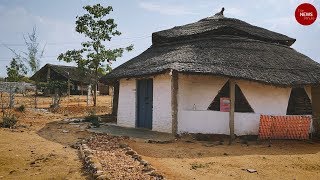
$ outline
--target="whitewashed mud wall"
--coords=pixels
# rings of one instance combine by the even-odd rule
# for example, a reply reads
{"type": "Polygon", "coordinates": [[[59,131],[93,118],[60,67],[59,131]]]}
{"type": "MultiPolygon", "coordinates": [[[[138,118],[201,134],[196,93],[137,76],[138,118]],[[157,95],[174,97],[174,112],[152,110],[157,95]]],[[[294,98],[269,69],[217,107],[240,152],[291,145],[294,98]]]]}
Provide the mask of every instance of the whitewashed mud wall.
{"type": "Polygon", "coordinates": [[[168,74],[162,74],[164,75],[159,75],[154,77],[153,80],[153,117],[152,130],[162,132],[166,132],[171,133],[172,131],[172,126],[171,105],[171,76],[168,74]]]}
{"type": "MultiPolygon", "coordinates": [[[[153,113],[152,126],[152,130],[161,132],[165,132],[172,133],[171,108],[171,76],[168,74],[164,74],[156,76],[148,77],[153,79],[153,113]]],[[[137,95],[136,88],[136,79],[131,79],[127,80],[122,78],[120,81],[119,95],[118,116],[117,124],[120,126],[129,127],[136,127],[136,113],[137,109],[136,105],[137,101],[136,99],[137,95]]]]}
{"type": "Polygon", "coordinates": [[[117,116],[117,123],[119,126],[130,127],[135,127],[136,111],[136,80],[134,79],[125,80],[127,79],[122,79],[120,80],[119,93],[118,113],[117,116]]]}
{"type": "Polygon", "coordinates": [[[255,113],[261,114],[274,115],[286,115],[287,107],[288,107],[288,103],[291,91],[291,88],[282,88],[269,85],[265,85],[260,83],[246,81],[242,80],[238,80],[237,83],[248,101],[255,113]]]}
{"type": "MultiPolygon", "coordinates": [[[[179,79],[178,114],[178,129],[179,133],[187,132],[192,133],[224,134],[229,134],[229,112],[220,112],[207,110],[208,107],[228,79],[226,78],[210,76],[179,75],[179,79]],[[196,110],[192,110],[195,104],[196,110]]],[[[255,113],[235,113],[235,133],[238,135],[258,134],[260,114],[264,114],[285,115],[286,113],[291,88],[280,88],[252,82],[242,81],[240,80],[236,82],[241,89],[255,113]]]]}

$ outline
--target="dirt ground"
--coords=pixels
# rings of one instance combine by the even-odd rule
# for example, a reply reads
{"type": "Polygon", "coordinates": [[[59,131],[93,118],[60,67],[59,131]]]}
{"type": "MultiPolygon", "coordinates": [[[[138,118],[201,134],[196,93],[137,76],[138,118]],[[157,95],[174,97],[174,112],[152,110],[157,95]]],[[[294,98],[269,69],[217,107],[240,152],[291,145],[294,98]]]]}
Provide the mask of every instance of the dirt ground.
{"type": "Polygon", "coordinates": [[[243,144],[238,141],[231,145],[226,142],[222,145],[219,145],[219,142],[210,143],[206,142],[177,140],[177,142],[168,144],[150,144],[140,141],[128,141],[129,145],[141,155],[157,169],[161,170],[164,176],[170,179],[320,179],[320,144],[300,141],[272,141],[269,148],[269,142],[250,142],[248,144],[243,144]],[[249,173],[245,169],[253,169],[257,171],[256,173],[249,173]]]}
{"type": "MultiPolygon", "coordinates": [[[[86,107],[85,101],[82,101],[78,107],[79,96],[71,96],[69,102],[62,101],[62,106],[55,114],[42,109],[36,110],[28,107],[24,113],[14,112],[18,118],[18,128],[14,129],[6,129],[0,128],[0,179],[88,179],[89,177],[82,168],[82,162],[79,160],[78,151],[70,146],[82,139],[90,137],[90,134],[86,131],[81,131],[78,127],[74,127],[63,122],[62,120],[68,118],[84,116],[94,109],[93,107],[86,107]],[[77,105],[70,106],[72,100],[77,105]],[[63,130],[69,131],[65,134],[63,130]]],[[[98,107],[95,109],[98,115],[110,112],[110,96],[99,96],[98,103],[98,107]]],[[[48,108],[52,99],[43,97],[38,99],[39,107],[48,108]]],[[[28,104],[30,97],[22,98],[24,97],[16,97],[17,104],[28,104]]],[[[82,100],[87,98],[84,96],[80,96],[82,100]]]]}
{"type": "MultiPolygon", "coordinates": [[[[238,141],[231,145],[224,141],[225,143],[197,141],[189,139],[180,139],[175,142],[166,144],[147,143],[143,140],[124,140],[130,147],[137,152],[167,179],[320,179],[320,142],[292,141],[272,141],[270,146],[268,142],[249,141],[247,145],[238,141]],[[253,169],[258,172],[250,173],[245,170],[253,169]]],[[[91,107],[86,107],[85,96],[71,96],[70,101],[62,100],[62,106],[57,112],[53,113],[42,110],[36,110],[29,107],[24,113],[14,112],[19,116],[18,129],[6,129],[0,128],[0,179],[90,179],[82,168],[82,163],[79,159],[78,151],[70,146],[93,135],[76,125],[72,125],[63,120],[69,118],[85,116],[90,111],[95,110],[91,107]]],[[[107,96],[99,96],[96,110],[97,114],[105,114],[111,112],[111,98],[107,96]]],[[[51,101],[50,97],[38,100],[40,108],[48,108],[51,101]]],[[[31,98],[17,97],[19,104],[27,104],[31,98]]]]}

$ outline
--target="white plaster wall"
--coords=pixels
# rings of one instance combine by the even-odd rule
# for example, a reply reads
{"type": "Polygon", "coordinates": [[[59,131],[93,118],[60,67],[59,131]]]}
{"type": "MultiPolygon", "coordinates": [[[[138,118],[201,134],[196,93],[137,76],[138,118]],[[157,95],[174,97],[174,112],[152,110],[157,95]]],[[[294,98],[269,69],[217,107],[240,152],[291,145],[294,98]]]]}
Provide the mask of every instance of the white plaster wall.
{"type": "MultiPolygon", "coordinates": [[[[229,134],[229,112],[206,111],[208,107],[218,93],[218,92],[228,80],[227,78],[210,76],[186,75],[179,75],[178,107],[178,132],[202,133],[221,134],[229,134]],[[196,110],[193,110],[194,103],[196,106],[196,110]]],[[[281,115],[286,115],[289,97],[291,92],[291,88],[281,88],[258,83],[241,80],[235,81],[239,86],[253,109],[254,109],[254,113],[235,113],[235,134],[240,135],[258,134],[260,114],[281,115]]]]}
{"type": "Polygon", "coordinates": [[[180,115],[178,119],[178,132],[181,133],[185,132],[192,133],[196,133],[215,134],[229,134],[229,125],[228,120],[229,114],[225,112],[209,111],[189,111],[183,110],[178,114],[180,115]]]}
{"type": "MultiPolygon", "coordinates": [[[[260,118],[260,114],[254,113],[235,113],[235,134],[239,136],[240,135],[258,135],[259,130],[260,118]]],[[[229,116],[227,120],[228,122],[229,120],[229,116]]]]}
{"type": "Polygon", "coordinates": [[[122,79],[120,80],[119,93],[118,113],[117,118],[117,123],[119,126],[130,127],[135,127],[136,117],[136,80],[134,79],[125,80],[127,79],[122,79]]]}
{"type": "Polygon", "coordinates": [[[195,103],[196,109],[197,110],[207,110],[208,107],[218,93],[218,92],[228,80],[227,78],[210,76],[202,75],[185,75],[179,74],[179,78],[178,83],[179,81],[178,98],[178,111],[183,110],[193,110],[193,106],[195,103]]]}
{"type": "Polygon", "coordinates": [[[310,100],[311,103],[312,101],[312,95],[311,88],[312,90],[311,86],[305,86],[305,90],[310,100]]]}
{"type": "MultiPolygon", "coordinates": [[[[181,133],[186,132],[193,133],[216,134],[230,134],[229,127],[229,112],[207,111],[182,111],[179,120],[178,132],[181,133]]],[[[253,113],[235,113],[235,135],[254,135],[258,134],[259,127],[260,115],[253,113]]]]}
{"type": "Polygon", "coordinates": [[[172,131],[172,123],[171,102],[171,76],[168,74],[162,74],[164,75],[159,75],[154,77],[153,80],[153,119],[152,130],[162,132],[166,132],[171,133],[172,131]]]}
{"type": "Polygon", "coordinates": [[[241,80],[235,81],[242,91],[255,113],[259,114],[274,115],[286,115],[287,108],[290,95],[291,91],[291,88],[284,88],[253,82],[241,80]]]}

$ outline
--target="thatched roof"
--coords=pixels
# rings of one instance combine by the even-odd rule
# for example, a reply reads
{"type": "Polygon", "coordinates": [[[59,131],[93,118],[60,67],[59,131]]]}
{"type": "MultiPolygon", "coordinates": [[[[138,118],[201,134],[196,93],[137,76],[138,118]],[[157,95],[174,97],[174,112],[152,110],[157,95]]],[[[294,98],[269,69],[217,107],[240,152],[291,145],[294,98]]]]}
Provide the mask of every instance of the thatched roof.
{"type": "Polygon", "coordinates": [[[214,16],[200,20],[200,21],[182,26],[174,27],[174,28],[158,32],[152,34],[152,39],[153,45],[164,43],[168,43],[177,41],[185,39],[195,39],[203,37],[205,38],[209,36],[220,35],[233,35],[269,42],[277,43],[291,46],[296,40],[285,35],[274,32],[260,27],[254,26],[243,21],[237,19],[231,18],[217,18],[214,16]]]}
{"type": "Polygon", "coordinates": [[[320,84],[320,65],[306,56],[289,47],[295,40],[284,35],[251,25],[237,19],[209,17],[198,22],[158,32],[153,34],[153,45],[143,53],[116,68],[109,74],[100,80],[105,81],[114,80],[122,78],[141,77],[163,73],[171,70],[175,70],[181,73],[196,74],[207,74],[256,81],[274,85],[291,86],[313,84],[320,84]]]}
{"type": "Polygon", "coordinates": [[[67,80],[68,78],[69,77],[71,81],[79,83],[90,84],[91,81],[92,83],[93,76],[88,74],[86,75],[83,74],[77,67],[73,66],[55,65],[51,64],[47,64],[44,66],[29,79],[41,82],[47,82],[47,74],[49,67],[50,69],[51,77],[49,77],[53,80],[67,80]]]}

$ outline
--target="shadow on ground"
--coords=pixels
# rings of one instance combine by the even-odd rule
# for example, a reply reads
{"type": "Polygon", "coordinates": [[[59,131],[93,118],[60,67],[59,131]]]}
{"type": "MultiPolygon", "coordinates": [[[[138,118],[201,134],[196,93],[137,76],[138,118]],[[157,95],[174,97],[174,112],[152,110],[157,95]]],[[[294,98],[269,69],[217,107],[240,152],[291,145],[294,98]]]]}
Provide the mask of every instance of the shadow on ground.
{"type": "Polygon", "coordinates": [[[48,123],[41,129],[37,132],[38,135],[48,140],[62,144],[66,146],[70,146],[74,144],[83,139],[90,137],[90,133],[86,130],[86,128],[88,124],[82,123],[84,124],[75,124],[73,125],[63,121],[54,121],[56,122],[52,122],[48,123]]]}

